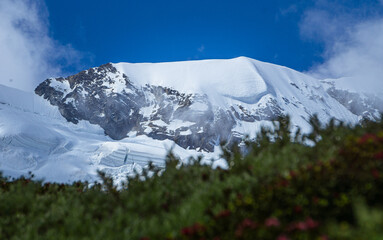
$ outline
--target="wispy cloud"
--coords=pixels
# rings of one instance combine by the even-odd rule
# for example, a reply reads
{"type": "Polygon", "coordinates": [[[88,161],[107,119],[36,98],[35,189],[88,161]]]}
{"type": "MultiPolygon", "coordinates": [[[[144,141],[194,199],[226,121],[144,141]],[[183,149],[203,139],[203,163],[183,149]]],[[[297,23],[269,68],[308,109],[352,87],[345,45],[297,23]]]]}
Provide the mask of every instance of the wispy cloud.
{"type": "Polygon", "coordinates": [[[204,52],[205,48],[205,47],[206,46],[202,45],[196,50],[201,53],[204,52]]]}
{"type": "Polygon", "coordinates": [[[311,41],[318,41],[324,44],[323,62],[312,67],[310,73],[319,78],[332,78],[349,77],[350,83],[366,91],[370,91],[383,90],[383,9],[380,1],[366,1],[369,3],[362,3],[358,5],[347,4],[347,1],[335,1],[317,0],[315,6],[305,11],[300,26],[301,33],[304,38],[311,41]]]}
{"type": "Polygon", "coordinates": [[[49,77],[64,74],[61,69],[71,64],[77,64],[81,58],[81,54],[69,45],[61,45],[49,36],[48,21],[48,13],[43,1],[37,0],[0,0],[0,83],[9,86],[29,91],[33,90],[38,83],[49,77]]]}
{"type": "Polygon", "coordinates": [[[279,10],[279,14],[283,16],[289,15],[290,14],[294,14],[298,12],[298,6],[296,4],[292,4],[287,7],[285,8],[280,8],[279,10]]]}

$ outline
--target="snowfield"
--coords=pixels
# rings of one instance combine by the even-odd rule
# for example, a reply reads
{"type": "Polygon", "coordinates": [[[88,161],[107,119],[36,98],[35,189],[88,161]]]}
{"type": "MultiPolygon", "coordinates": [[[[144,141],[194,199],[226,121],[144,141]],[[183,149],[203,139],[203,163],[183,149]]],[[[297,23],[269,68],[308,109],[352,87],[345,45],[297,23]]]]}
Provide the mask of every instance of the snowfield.
{"type": "MultiPolygon", "coordinates": [[[[146,84],[170,87],[184,93],[195,93],[206,94],[213,105],[226,109],[232,106],[242,106],[249,110],[254,111],[261,106],[266,104],[270,98],[276,98],[279,105],[285,109],[284,113],[290,115],[294,124],[301,127],[306,131],[309,131],[308,117],[316,113],[321,121],[326,122],[332,117],[354,123],[358,122],[358,116],[354,115],[338,102],[327,94],[320,81],[310,76],[285,67],[259,61],[245,57],[238,58],[219,60],[205,60],[159,63],[118,63],[113,65],[119,72],[127,75],[132,82],[138,86],[142,86],[146,84]]],[[[252,137],[259,128],[260,122],[241,124],[246,126],[237,126],[252,137]]]]}

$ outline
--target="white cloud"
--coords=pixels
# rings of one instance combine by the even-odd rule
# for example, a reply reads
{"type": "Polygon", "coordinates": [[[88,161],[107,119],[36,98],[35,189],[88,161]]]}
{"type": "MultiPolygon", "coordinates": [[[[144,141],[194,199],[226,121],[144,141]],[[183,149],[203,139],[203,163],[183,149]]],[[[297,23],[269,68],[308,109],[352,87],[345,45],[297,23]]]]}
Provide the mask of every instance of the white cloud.
{"type": "Polygon", "coordinates": [[[348,77],[350,85],[365,91],[383,91],[383,18],[378,10],[382,10],[378,2],[368,5],[364,5],[358,8],[351,9],[336,3],[336,5],[324,0],[321,0],[319,5],[305,12],[300,27],[303,38],[315,41],[323,42],[325,50],[323,54],[324,62],[311,67],[310,73],[319,78],[333,78],[348,77]]]}
{"type": "Polygon", "coordinates": [[[328,55],[330,55],[323,64],[315,67],[315,73],[322,76],[339,77],[351,77],[358,82],[354,83],[362,86],[359,87],[368,88],[371,90],[378,90],[383,91],[383,19],[373,20],[356,25],[348,34],[348,40],[336,42],[328,55]]]}
{"type": "Polygon", "coordinates": [[[49,77],[62,74],[61,66],[71,63],[76,59],[79,59],[80,54],[69,45],[65,46],[59,44],[49,36],[48,29],[48,14],[45,6],[43,2],[39,0],[0,0],[0,83],[9,86],[29,91],[32,91],[38,83],[49,77]]]}

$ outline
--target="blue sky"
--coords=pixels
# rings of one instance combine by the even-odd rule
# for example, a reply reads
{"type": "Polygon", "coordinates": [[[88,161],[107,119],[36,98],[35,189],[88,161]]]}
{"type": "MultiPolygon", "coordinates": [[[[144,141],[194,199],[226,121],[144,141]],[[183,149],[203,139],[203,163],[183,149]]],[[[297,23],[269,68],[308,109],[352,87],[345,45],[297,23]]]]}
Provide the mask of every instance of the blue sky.
{"type": "Polygon", "coordinates": [[[380,64],[383,60],[383,0],[271,0],[265,1],[249,0],[92,0],[0,0],[0,67],[0,83],[24,89],[30,89],[47,77],[67,75],[109,62],[155,62],[229,58],[244,56],[289,67],[300,71],[304,71],[320,78],[362,75],[371,75],[372,79],[382,75],[380,64]]]}
{"type": "Polygon", "coordinates": [[[196,59],[229,58],[240,56],[246,56],[291,67],[300,70],[306,70],[315,62],[321,60],[321,54],[323,50],[323,43],[303,40],[300,34],[299,24],[303,11],[314,4],[307,1],[292,1],[272,0],[266,1],[244,0],[161,0],[105,1],[69,0],[63,1],[47,0],[46,3],[49,13],[50,31],[53,38],[65,43],[70,43],[74,48],[92,54],[95,66],[107,62],[150,62],[173,61],[196,59]]]}

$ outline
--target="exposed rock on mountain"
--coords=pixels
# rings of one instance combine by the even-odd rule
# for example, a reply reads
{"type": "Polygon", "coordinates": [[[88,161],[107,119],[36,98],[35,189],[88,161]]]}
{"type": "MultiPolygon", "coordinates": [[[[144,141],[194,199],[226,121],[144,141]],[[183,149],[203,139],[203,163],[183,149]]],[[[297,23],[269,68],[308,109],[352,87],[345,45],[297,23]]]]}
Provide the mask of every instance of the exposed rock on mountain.
{"type": "Polygon", "coordinates": [[[336,80],[329,80],[325,81],[322,81],[327,88],[327,93],[341,104],[346,107],[349,111],[358,116],[360,121],[366,120],[370,120],[374,121],[378,120],[383,112],[383,97],[377,95],[372,93],[354,92],[349,90],[338,88],[335,83],[336,80]]]}

